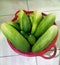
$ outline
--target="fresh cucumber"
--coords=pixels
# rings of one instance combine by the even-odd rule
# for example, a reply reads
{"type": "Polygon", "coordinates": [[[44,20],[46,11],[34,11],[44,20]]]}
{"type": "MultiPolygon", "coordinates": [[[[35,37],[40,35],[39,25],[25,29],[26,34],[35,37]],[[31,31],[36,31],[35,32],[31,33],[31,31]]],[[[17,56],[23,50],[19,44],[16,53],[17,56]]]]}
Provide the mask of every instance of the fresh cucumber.
{"type": "Polygon", "coordinates": [[[42,13],[39,11],[34,11],[31,15],[30,13],[30,18],[32,25],[32,26],[31,34],[35,34],[33,33],[37,30],[36,29],[42,18],[42,13]]]}
{"type": "Polygon", "coordinates": [[[3,33],[10,42],[12,43],[14,47],[23,52],[29,52],[30,48],[30,45],[28,41],[18,32],[15,28],[10,25],[6,23],[4,23],[1,25],[1,29],[3,33]]]}
{"type": "Polygon", "coordinates": [[[20,31],[20,32],[27,40],[28,37],[28,33],[27,35],[24,31],[20,31]]]}
{"type": "Polygon", "coordinates": [[[36,39],[34,35],[30,34],[27,39],[28,39],[28,40],[31,45],[34,45],[36,41],[36,39]]]}
{"type": "Polygon", "coordinates": [[[9,24],[15,28],[19,31],[20,31],[20,25],[17,23],[12,21],[7,24],[9,24]]]}
{"type": "Polygon", "coordinates": [[[29,18],[30,18],[32,25],[34,21],[33,20],[34,16],[32,12],[30,15],[29,13],[29,18]]]}
{"type": "Polygon", "coordinates": [[[58,30],[56,25],[53,25],[41,36],[33,46],[32,48],[32,52],[36,52],[34,53],[42,51],[43,50],[48,47],[48,45],[52,42],[55,37],[56,37],[57,33],[58,30]]]}
{"type": "Polygon", "coordinates": [[[39,25],[38,26],[35,33],[34,34],[37,38],[43,34],[50,26],[54,24],[56,18],[55,14],[51,13],[52,14],[49,14],[43,18],[39,25]]]}
{"type": "Polygon", "coordinates": [[[18,13],[18,19],[17,19],[20,24],[20,27],[22,31],[26,32],[30,32],[31,28],[31,23],[27,14],[22,10],[18,13]]]}

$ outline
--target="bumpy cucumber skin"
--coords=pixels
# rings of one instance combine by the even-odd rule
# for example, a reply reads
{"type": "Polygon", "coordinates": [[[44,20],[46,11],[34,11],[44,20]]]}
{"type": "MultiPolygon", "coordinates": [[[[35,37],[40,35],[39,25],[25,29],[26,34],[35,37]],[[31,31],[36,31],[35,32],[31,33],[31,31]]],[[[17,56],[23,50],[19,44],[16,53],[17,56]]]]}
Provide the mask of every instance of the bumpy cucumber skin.
{"type": "Polygon", "coordinates": [[[56,18],[55,14],[51,13],[52,14],[49,14],[46,16],[44,18],[40,23],[38,26],[34,35],[37,37],[41,36],[50,26],[54,24],[56,18]]]}
{"type": "Polygon", "coordinates": [[[27,14],[22,10],[18,13],[18,19],[17,19],[20,24],[20,27],[22,31],[26,32],[30,32],[31,28],[31,23],[27,14]]]}
{"type": "Polygon", "coordinates": [[[53,40],[57,34],[57,32],[58,30],[56,25],[53,25],[41,36],[33,46],[32,48],[32,52],[36,52],[34,53],[42,51],[43,50],[48,47],[48,46],[53,40]]]}
{"type": "Polygon", "coordinates": [[[20,31],[20,25],[18,25],[18,23],[12,21],[7,24],[9,24],[15,28],[19,31],[20,31]]]}
{"type": "Polygon", "coordinates": [[[3,33],[9,41],[11,41],[12,44],[19,50],[23,52],[29,52],[30,48],[30,46],[27,40],[14,28],[10,25],[6,23],[4,23],[1,25],[1,29],[3,33]]]}

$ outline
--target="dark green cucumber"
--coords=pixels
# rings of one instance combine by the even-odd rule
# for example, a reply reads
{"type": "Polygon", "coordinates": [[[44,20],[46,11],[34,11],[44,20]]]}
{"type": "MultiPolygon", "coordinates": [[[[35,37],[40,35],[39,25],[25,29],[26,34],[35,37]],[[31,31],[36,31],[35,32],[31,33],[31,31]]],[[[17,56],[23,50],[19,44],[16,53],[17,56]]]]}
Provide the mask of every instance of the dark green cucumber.
{"type": "Polygon", "coordinates": [[[57,33],[58,30],[56,25],[53,25],[50,27],[49,28],[37,41],[33,46],[32,48],[32,52],[39,52],[43,50],[48,47],[48,45],[52,42],[55,37],[56,37],[57,33]]]}
{"type": "Polygon", "coordinates": [[[20,29],[20,25],[17,23],[12,21],[7,24],[9,24],[15,28],[19,31],[20,29]]]}
{"type": "Polygon", "coordinates": [[[27,40],[28,37],[28,33],[27,35],[24,31],[20,31],[20,32],[27,40]]]}
{"type": "Polygon", "coordinates": [[[20,32],[23,36],[24,37],[26,38],[31,45],[34,45],[36,41],[36,40],[35,36],[31,34],[27,34],[23,31],[20,31],[20,32]]]}
{"type": "Polygon", "coordinates": [[[16,48],[21,51],[24,52],[29,52],[30,48],[30,45],[28,41],[18,32],[15,28],[10,25],[6,23],[4,23],[1,25],[1,29],[3,33],[10,42],[11,40],[11,42],[15,47],[16,48]]]}
{"type": "Polygon", "coordinates": [[[20,24],[20,27],[22,31],[26,32],[30,32],[31,28],[31,23],[27,14],[22,10],[18,13],[18,19],[17,19],[20,24]]]}
{"type": "Polygon", "coordinates": [[[34,45],[36,41],[36,39],[34,35],[29,35],[27,39],[28,39],[28,40],[31,45],[34,45]]]}
{"type": "Polygon", "coordinates": [[[43,18],[39,25],[38,26],[34,35],[37,37],[41,36],[50,26],[54,24],[56,16],[54,16],[56,15],[52,13],[50,14],[49,14],[43,18]]]}

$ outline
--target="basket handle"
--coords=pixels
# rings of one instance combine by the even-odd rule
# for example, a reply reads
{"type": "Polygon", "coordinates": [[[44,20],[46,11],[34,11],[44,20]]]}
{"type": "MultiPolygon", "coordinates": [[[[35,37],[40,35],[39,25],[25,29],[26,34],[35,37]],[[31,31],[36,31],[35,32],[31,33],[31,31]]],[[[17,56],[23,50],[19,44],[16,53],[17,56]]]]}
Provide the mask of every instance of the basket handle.
{"type": "Polygon", "coordinates": [[[52,55],[48,57],[47,57],[43,55],[40,56],[43,57],[45,59],[51,59],[55,57],[57,50],[56,46],[54,44],[53,49],[54,47],[54,51],[53,55],[52,55]]]}

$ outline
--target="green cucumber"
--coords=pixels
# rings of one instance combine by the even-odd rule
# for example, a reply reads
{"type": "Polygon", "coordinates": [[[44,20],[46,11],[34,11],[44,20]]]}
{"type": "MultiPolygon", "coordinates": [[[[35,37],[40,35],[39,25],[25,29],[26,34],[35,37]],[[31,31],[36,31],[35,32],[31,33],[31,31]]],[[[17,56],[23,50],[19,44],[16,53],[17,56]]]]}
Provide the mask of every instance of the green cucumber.
{"type": "Polygon", "coordinates": [[[25,53],[29,52],[30,48],[30,45],[28,41],[18,32],[15,28],[10,25],[6,23],[4,23],[1,25],[1,29],[3,33],[10,42],[11,40],[11,42],[14,46],[14,47],[23,52],[27,52],[25,53]]]}
{"type": "Polygon", "coordinates": [[[56,25],[53,25],[41,36],[33,46],[32,48],[32,52],[35,52],[36,53],[41,51],[48,47],[48,45],[52,42],[55,37],[56,37],[57,33],[58,30],[56,25]]]}
{"type": "Polygon", "coordinates": [[[29,13],[29,18],[30,18],[32,25],[34,21],[33,20],[34,16],[32,12],[30,15],[29,13]]]}
{"type": "Polygon", "coordinates": [[[23,37],[27,38],[25,39],[29,41],[28,42],[32,45],[34,45],[36,41],[36,40],[35,36],[31,34],[27,34],[23,31],[20,31],[20,32],[23,36],[23,37]]]}
{"type": "Polygon", "coordinates": [[[12,21],[7,24],[9,24],[15,28],[19,31],[20,31],[20,25],[17,23],[12,21]]]}
{"type": "Polygon", "coordinates": [[[36,39],[34,35],[30,34],[27,39],[28,39],[28,40],[31,45],[34,45],[36,41],[36,39]]]}
{"type": "Polygon", "coordinates": [[[31,28],[31,23],[29,18],[27,14],[22,10],[18,13],[18,19],[17,19],[20,24],[20,27],[22,31],[26,32],[30,32],[31,28]]]}
{"type": "Polygon", "coordinates": [[[20,31],[20,32],[27,40],[28,37],[28,33],[27,35],[24,31],[20,31]]]}
{"type": "Polygon", "coordinates": [[[35,34],[33,33],[37,30],[36,29],[42,18],[42,13],[39,11],[35,11],[31,14],[30,15],[30,19],[32,23],[32,27],[31,34],[35,34]]]}
{"type": "Polygon", "coordinates": [[[37,37],[38,37],[42,35],[50,26],[54,24],[56,16],[54,16],[56,15],[52,13],[50,14],[49,14],[42,19],[42,20],[38,26],[35,33],[33,34],[37,37]]]}

